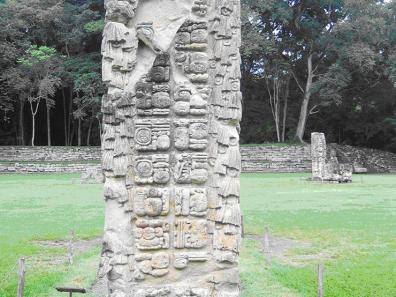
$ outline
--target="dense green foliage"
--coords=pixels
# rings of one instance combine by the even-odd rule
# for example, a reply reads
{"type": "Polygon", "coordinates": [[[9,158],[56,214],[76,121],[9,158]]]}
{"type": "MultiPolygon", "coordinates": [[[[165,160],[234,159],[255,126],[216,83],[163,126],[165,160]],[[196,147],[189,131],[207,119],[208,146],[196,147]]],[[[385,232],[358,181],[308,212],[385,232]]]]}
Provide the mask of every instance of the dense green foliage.
{"type": "MultiPolygon", "coordinates": [[[[244,116],[241,126],[241,138],[243,143],[284,142],[309,140],[310,131],[322,131],[327,134],[329,141],[391,150],[396,152],[396,1],[356,0],[281,0],[266,0],[260,1],[242,0],[243,13],[242,18],[243,43],[242,48],[242,90],[244,94],[244,116]]],[[[100,99],[105,90],[101,82],[100,50],[101,34],[104,24],[104,9],[103,0],[14,0],[1,3],[0,17],[0,144],[32,144],[33,140],[38,144],[73,145],[100,144],[100,99]],[[29,58],[46,59],[38,63],[48,71],[32,71],[26,63],[29,58]],[[51,91],[39,97],[40,87],[51,91]],[[36,121],[36,130],[32,127],[36,121]]]]}
{"type": "MultiPolygon", "coordinates": [[[[345,185],[313,183],[305,180],[306,174],[243,174],[241,181],[241,201],[246,236],[243,242],[241,261],[241,274],[244,297],[316,297],[316,264],[322,260],[326,266],[325,294],[329,297],[376,297],[396,297],[395,245],[396,229],[396,175],[372,175],[356,176],[354,183],[345,185]],[[282,240],[293,239],[277,257],[273,256],[270,266],[266,264],[262,250],[262,239],[265,226],[269,226],[273,244],[282,240]]],[[[101,197],[102,185],[83,185],[73,182],[79,175],[52,174],[48,175],[0,175],[0,297],[15,296],[16,284],[15,266],[19,257],[27,257],[26,297],[63,296],[54,292],[53,287],[57,285],[89,287],[94,278],[98,264],[99,249],[88,250],[77,258],[71,270],[66,264],[65,248],[42,248],[34,240],[67,240],[70,229],[74,229],[78,238],[94,238],[100,236],[103,227],[104,203],[101,197]]]]}
{"type": "Polygon", "coordinates": [[[101,80],[101,65],[100,50],[101,34],[103,27],[103,1],[47,0],[17,0],[7,2],[0,8],[0,24],[3,28],[0,34],[0,97],[1,123],[0,130],[1,144],[50,144],[63,145],[100,143],[100,99],[105,90],[101,80]]]}
{"type": "Polygon", "coordinates": [[[243,88],[245,103],[245,118],[242,124],[242,137],[245,142],[258,142],[275,138],[274,130],[279,130],[278,139],[283,140],[279,135],[285,133],[285,139],[308,139],[308,133],[314,130],[326,132],[329,141],[396,150],[396,138],[394,122],[396,109],[395,83],[396,31],[396,1],[356,0],[302,1],[260,1],[244,0],[243,29],[243,88]]]}

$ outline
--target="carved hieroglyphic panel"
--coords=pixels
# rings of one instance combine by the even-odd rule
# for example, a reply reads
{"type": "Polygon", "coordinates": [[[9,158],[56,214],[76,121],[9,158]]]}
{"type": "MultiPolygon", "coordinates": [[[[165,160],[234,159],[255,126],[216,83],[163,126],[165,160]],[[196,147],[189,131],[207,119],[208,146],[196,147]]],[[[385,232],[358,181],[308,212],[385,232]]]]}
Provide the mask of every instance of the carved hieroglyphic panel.
{"type": "Polygon", "coordinates": [[[316,132],[311,134],[311,147],[312,169],[312,179],[315,180],[322,180],[325,174],[325,169],[327,153],[326,142],[324,133],[316,133],[316,132]]]}
{"type": "Polygon", "coordinates": [[[352,164],[340,164],[337,157],[337,153],[335,149],[331,148],[328,153],[327,149],[325,136],[323,133],[313,132],[311,135],[311,146],[312,168],[312,180],[317,181],[325,182],[344,183],[352,182],[352,175],[353,169],[352,164]]]}
{"type": "Polygon", "coordinates": [[[239,123],[241,118],[240,65],[240,0],[105,0],[106,12],[106,24],[103,34],[102,50],[103,58],[103,79],[108,87],[108,94],[103,97],[102,107],[103,119],[102,163],[106,178],[104,193],[106,204],[105,232],[101,271],[107,278],[110,297],[240,297],[238,259],[241,240],[240,186],[241,157],[239,151],[239,123]]]}

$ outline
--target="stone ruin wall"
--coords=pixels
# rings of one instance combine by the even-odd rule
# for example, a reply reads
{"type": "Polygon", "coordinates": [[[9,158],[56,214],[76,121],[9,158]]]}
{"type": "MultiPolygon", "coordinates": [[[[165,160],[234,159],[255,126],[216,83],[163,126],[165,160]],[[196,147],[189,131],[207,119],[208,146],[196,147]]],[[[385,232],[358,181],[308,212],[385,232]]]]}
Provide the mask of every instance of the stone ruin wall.
{"type": "Polygon", "coordinates": [[[7,161],[31,162],[52,161],[50,162],[59,161],[72,161],[76,163],[89,160],[92,161],[100,161],[101,156],[101,152],[100,148],[95,146],[89,147],[63,146],[15,146],[0,146],[0,162],[7,161]]]}
{"type": "Polygon", "coordinates": [[[104,244],[100,273],[108,279],[110,297],[130,297],[239,297],[238,257],[241,239],[241,217],[239,204],[241,160],[239,149],[239,122],[241,118],[240,67],[240,4],[238,0],[164,0],[127,1],[107,0],[106,5],[107,13],[102,45],[103,63],[103,78],[109,89],[108,95],[103,98],[104,130],[102,149],[102,163],[106,177],[104,192],[106,204],[104,244]]]}
{"type": "Polygon", "coordinates": [[[242,172],[263,172],[276,173],[311,172],[311,165],[310,146],[295,145],[279,146],[271,146],[267,145],[263,146],[258,145],[256,146],[248,146],[240,148],[242,160],[242,172]]]}
{"type": "MultiPolygon", "coordinates": [[[[83,160],[91,160],[100,163],[101,153],[100,148],[96,147],[34,147],[0,146],[0,173],[33,173],[72,172],[80,172],[84,171],[87,165],[83,160]],[[60,164],[59,161],[67,160],[70,164],[60,164]],[[17,163],[23,161],[23,163],[17,163]]],[[[282,173],[291,172],[311,172],[311,157],[310,146],[292,145],[283,146],[271,145],[256,145],[252,146],[244,146],[240,147],[242,166],[242,172],[270,172],[274,173],[278,172],[282,173]]],[[[368,169],[368,173],[396,173],[396,155],[389,152],[366,148],[360,148],[344,145],[328,144],[327,147],[336,149],[341,155],[340,160],[346,163],[343,159],[352,160],[352,163],[357,163],[368,169]]],[[[91,167],[100,165],[89,164],[91,167]]]]}

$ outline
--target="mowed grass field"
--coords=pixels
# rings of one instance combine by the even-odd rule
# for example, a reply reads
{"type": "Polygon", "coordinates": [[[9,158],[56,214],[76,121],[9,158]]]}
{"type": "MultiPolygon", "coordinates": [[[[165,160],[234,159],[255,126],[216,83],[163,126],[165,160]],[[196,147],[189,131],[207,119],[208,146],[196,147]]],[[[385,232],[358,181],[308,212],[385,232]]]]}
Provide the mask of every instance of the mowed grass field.
{"type": "MultiPolygon", "coordinates": [[[[312,183],[305,180],[307,174],[243,174],[241,200],[246,237],[243,241],[241,259],[242,297],[312,297],[316,296],[316,267],[319,262],[325,263],[325,297],[396,297],[396,175],[354,175],[354,183],[345,185],[312,183]],[[271,256],[265,259],[262,242],[265,226],[270,229],[271,256]]],[[[18,257],[25,256],[27,265],[25,297],[61,296],[52,288],[56,285],[70,285],[88,287],[94,281],[99,259],[100,246],[93,246],[77,251],[74,266],[68,267],[65,246],[55,248],[42,243],[68,239],[70,229],[75,230],[78,240],[100,237],[103,227],[104,204],[101,185],[82,185],[78,183],[79,175],[52,174],[48,175],[0,175],[0,297],[16,296],[16,269],[18,257]]]]}

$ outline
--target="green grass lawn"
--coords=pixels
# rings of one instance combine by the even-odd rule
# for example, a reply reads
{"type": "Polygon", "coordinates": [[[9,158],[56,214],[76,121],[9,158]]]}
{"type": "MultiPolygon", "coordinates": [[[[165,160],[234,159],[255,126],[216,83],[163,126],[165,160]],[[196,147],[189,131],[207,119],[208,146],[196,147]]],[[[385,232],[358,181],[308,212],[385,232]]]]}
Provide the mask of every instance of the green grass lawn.
{"type": "MultiPolygon", "coordinates": [[[[44,247],[34,243],[34,241],[41,240],[67,239],[70,230],[74,229],[79,238],[93,238],[101,235],[103,227],[103,221],[104,203],[102,197],[102,190],[100,185],[94,185],[73,183],[73,179],[78,179],[79,175],[50,174],[52,175],[0,175],[0,297],[16,296],[16,267],[17,259],[22,256],[26,257],[27,268],[25,296],[30,297],[45,296],[49,288],[65,279],[70,274],[77,275],[63,262],[54,265],[52,259],[62,259],[66,253],[66,249],[57,249],[44,247]]],[[[76,262],[83,262],[88,258],[93,257],[91,250],[79,256],[76,262]]],[[[82,278],[92,278],[95,274],[95,267],[92,274],[82,278]]],[[[97,258],[98,251],[93,255],[97,258]]]]}
{"type": "MultiPolygon", "coordinates": [[[[305,174],[243,174],[241,203],[243,211],[246,237],[243,243],[241,259],[241,276],[244,290],[242,297],[316,297],[316,265],[322,261],[326,264],[325,281],[325,297],[396,297],[396,175],[356,175],[354,183],[345,185],[312,183],[305,180],[305,174]],[[262,250],[261,240],[266,225],[276,239],[293,239],[296,244],[288,247],[282,257],[273,256],[270,263],[266,263],[262,250]]],[[[103,215],[104,205],[101,193],[103,186],[73,183],[73,179],[78,179],[78,175],[51,174],[47,175],[0,175],[0,297],[15,296],[16,284],[16,262],[21,255],[26,257],[28,271],[26,275],[26,297],[60,296],[51,288],[58,284],[76,285],[88,287],[95,277],[100,247],[95,247],[78,254],[74,266],[70,268],[65,263],[65,249],[39,246],[35,241],[46,240],[67,239],[70,229],[74,229],[79,239],[88,239],[100,236],[103,226],[103,215]],[[61,259],[55,265],[53,259],[61,259]]]]}
{"type": "Polygon", "coordinates": [[[295,174],[244,174],[242,181],[242,205],[247,235],[262,237],[265,226],[269,227],[275,235],[297,240],[305,243],[304,248],[297,247],[288,251],[287,258],[281,260],[273,259],[272,264],[263,267],[264,259],[260,252],[261,247],[256,240],[246,238],[244,242],[242,256],[242,277],[245,289],[243,297],[264,296],[316,296],[316,267],[318,262],[322,261],[326,264],[325,283],[325,297],[396,297],[396,175],[355,175],[354,184],[330,184],[312,183],[301,179],[307,175],[295,174]],[[281,293],[275,293],[285,288],[289,289],[281,293]]]}

